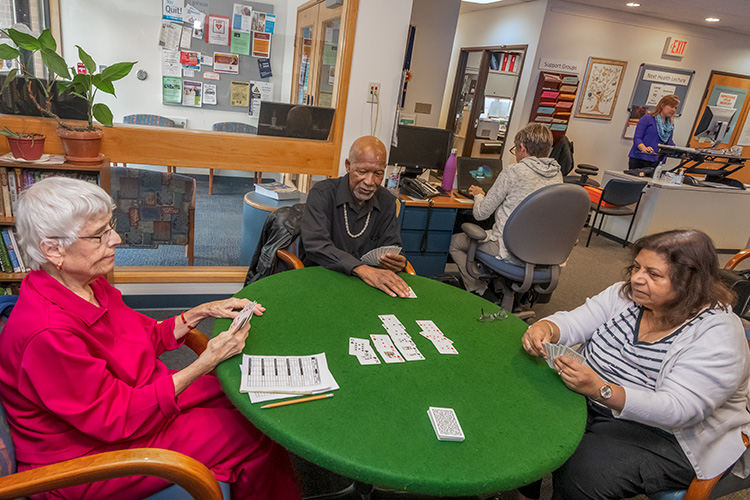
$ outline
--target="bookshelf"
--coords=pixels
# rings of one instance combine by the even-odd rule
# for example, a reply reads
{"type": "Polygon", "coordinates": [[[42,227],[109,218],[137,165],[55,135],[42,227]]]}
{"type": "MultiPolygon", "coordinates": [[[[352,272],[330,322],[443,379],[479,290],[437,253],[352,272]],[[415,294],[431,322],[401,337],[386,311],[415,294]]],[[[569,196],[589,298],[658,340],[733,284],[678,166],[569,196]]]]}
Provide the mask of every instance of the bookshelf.
{"type": "MultiPolygon", "coordinates": [[[[111,185],[110,168],[110,161],[106,158],[94,163],[83,165],[63,162],[61,156],[45,155],[37,162],[15,161],[6,157],[0,157],[0,231],[13,231],[15,224],[15,206],[19,194],[34,183],[51,175],[73,176],[77,178],[96,180],[108,193],[111,185]]],[[[28,272],[6,272],[7,260],[0,271],[0,294],[9,287],[13,293],[18,293],[18,286],[28,272]]]]}
{"type": "Polygon", "coordinates": [[[535,92],[530,121],[541,123],[549,126],[555,140],[566,134],[579,85],[579,79],[577,75],[573,75],[560,73],[540,72],[539,81],[535,92]]]}

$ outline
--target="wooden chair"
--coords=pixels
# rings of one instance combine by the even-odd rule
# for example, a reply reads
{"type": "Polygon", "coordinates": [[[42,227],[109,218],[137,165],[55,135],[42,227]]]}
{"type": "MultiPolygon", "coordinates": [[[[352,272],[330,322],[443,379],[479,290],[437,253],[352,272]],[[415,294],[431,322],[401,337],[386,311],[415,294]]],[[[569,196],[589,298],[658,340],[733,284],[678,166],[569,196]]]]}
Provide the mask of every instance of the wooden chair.
{"type": "MultiPolygon", "coordinates": [[[[158,477],[176,484],[148,498],[178,500],[190,498],[205,500],[221,500],[228,497],[228,484],[218,482],[211,471],[195,459],[174,451],[154,448],[140,448],[121,450],[86,456],[22,472],[15,472],[15,456],[2,406],[0,404],[0,500],[21,498],[57,489],[110,479],[133,476],[149,476],[158,477]]],[[[209,339],[195,328],[188,333],[185,343],[199,355],[205,348],[209,339]]]]}
{"type": "MultiPolygon", "coordinates": [[[[123,117],[123,123],[161,127],[183,128],[173,120],[169,118],[158,115],[150,114],[134,114],[132,115],[127,115],[123,117]]],[[[172,166],[166,166],[168,172],[176,172],[176,167],[172,166]]],[[[125,163],[123,166],[127,166],[125,163]]]]}
{"type": "MultiPolygon", "coordinates": [[[[240,122],[221,122],[213,124],[212,128],[213,131],[229,132],[233,133],[252,134],[257,134],[257,128],[248,124],[240,122]]],[[[213,181],[213,169],[209,167],[209,195],[212,195],[213,181]]],[[[255,183],[258,184],[262,182],[262,172],[255,172],[255,183]]]]}

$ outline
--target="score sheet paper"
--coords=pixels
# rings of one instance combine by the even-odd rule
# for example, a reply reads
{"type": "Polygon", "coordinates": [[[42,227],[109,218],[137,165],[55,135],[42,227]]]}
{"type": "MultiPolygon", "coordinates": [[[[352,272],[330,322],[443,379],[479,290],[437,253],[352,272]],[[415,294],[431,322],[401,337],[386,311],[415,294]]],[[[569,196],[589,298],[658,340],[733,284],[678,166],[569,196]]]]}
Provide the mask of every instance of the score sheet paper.
{"type": "Polygon", "coordinates": [[[261,402],[293,397],[303,394],[316,394],[340,388],[328,367],[325,352],[314,355],[302,356],[272,356],[242,355],[240,392],[249,393],[251,403],[261,402]]]}

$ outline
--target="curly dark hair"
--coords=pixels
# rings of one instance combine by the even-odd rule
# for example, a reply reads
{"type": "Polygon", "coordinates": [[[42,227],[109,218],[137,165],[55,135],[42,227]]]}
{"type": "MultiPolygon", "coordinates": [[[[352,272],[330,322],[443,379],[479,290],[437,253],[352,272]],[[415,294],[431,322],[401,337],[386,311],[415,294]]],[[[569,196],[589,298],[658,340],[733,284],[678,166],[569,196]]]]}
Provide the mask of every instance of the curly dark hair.
{"type": "MultiPolygon", "coordinates": [[[[711,238],[699,230],[672,230],[643,237],[636,241],[631,250],[634,259],[643,249],[654,251],[665,259],[669,267],[669,276],[676,298],[670,303],[666,304],[665,326],[672,327],[679,325],[696,314],[706,305],[732,307],[736,300],[736,294],[720,280],[717,254],[711,238]]],[[[625,282],[620,290],[624,296],[632,300],[632,290],[630,280],[635,263],[625,269],[625,282]]]]}

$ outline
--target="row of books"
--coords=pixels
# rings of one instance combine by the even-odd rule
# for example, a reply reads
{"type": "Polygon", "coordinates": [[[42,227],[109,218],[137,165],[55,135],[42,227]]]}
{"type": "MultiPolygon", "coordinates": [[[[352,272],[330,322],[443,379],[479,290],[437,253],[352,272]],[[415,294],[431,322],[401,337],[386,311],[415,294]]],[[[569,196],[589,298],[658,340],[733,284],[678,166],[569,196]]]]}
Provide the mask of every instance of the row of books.
{"type": "Polygon", "coordinates": [[[38,181],[48,177],[57,176],[62,176],[75,178],[95,183],[99,182],[97,173],[53,170],[44,170],[20,168],[0,167],[0,216],[10,217],[15,215],[17,201],[20,193],[38,181]]]}
{"type": "Polygon", "coordinates": [[[9,227],[4,227],[0,233],[2,236],[2,242],[0,245],[0,266],[5,273],[18,273],[31,271],[25,264],[29,262],[28,258],[20,249],[17,243],[17,237],[13,228],[9,227]]]}
{"type": "Polygon", "coordinates": [[[18,295],[20,290],[20,282],[16,282],[12,283],[7,283],[0,285],[0,296],[5,295],[18,295]]]}

